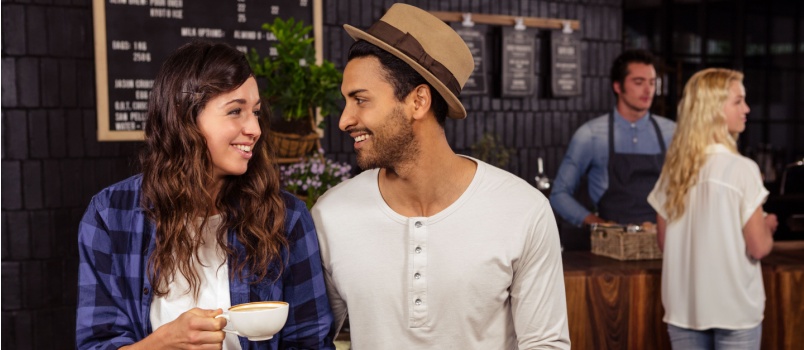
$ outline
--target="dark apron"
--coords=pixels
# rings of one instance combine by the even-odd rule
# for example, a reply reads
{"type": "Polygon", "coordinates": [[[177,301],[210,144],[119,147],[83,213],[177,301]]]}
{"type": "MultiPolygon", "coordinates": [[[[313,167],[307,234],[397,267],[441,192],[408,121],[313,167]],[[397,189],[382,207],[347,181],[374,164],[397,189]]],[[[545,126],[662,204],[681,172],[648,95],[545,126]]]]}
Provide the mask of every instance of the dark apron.
{"type": "Polygon", "coordinates": [[[661,153],[654,155],[616,153],[614,147],[614,116],[610,113],[609,120],[609,137],[608,186],[598,204],[599,214],[602,219],[622,224],[640,224],[645,221],[656,222],[656,213],[647,201],[647,197],[653,188],[660,175],[665,157],[666,149],[662,134],[657,123],[649,112],[648,117],[653,125],[657,134],[661,153]]]}

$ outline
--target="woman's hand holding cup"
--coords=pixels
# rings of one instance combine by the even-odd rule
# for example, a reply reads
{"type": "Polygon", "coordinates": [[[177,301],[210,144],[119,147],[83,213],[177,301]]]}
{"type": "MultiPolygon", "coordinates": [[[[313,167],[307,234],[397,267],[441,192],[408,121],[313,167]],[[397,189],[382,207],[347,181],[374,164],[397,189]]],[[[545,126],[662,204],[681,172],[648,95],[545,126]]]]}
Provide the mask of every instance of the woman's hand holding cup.
{"type": "MultiPolygon", "coordinates": [[[[193,347],[216,344],[221,347],[226,334],[222,330],[226,324],[226,319],[215,318],[222,313],[222,309],[210,310],[194,308],[182,314],[175,320],[159,328],[159,330],[166,328],[169,343],[177,345],[177,348],[181,349],[187,346],[193,347]]],[[[215,349],[213,346],[209,349],[215,349]]]]}
{"type": "Polygon", "coordinates": [[[141,341],[131,345],[122,347],[120,349],[132,350],[145,349],[222,349],[222,343],[225,338],[225,334],[222,329],[226,326],[227,320],[216,317],[222,314],[222,309],[212,310],[194,308],[183,313],[175,320],[165,324],[157,329],[150,335],[141,341]]]}

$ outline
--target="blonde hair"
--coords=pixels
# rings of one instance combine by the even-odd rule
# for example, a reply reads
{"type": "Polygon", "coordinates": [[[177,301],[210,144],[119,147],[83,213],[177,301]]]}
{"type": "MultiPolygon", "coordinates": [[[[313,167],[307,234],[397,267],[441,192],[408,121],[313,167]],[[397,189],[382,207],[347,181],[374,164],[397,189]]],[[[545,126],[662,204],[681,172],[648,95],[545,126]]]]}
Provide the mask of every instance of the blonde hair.
{"type": "Polygon", "coordinates": [[[677,119],[677,127],[662,170],[660,181],[666,193],[667,199],[664,205],[668,222],[678,218],[685,212],[685,198],[690,188],[695,185],[700,169],[707,159],[706,148],[711,144],[720,143],[736,153],[736,133],[729,133],[725,118],[724,108],[732,81],[742,82],[743,74],[737,71],[721,68],[710,68],[698,72],[692,76],[685,86],[678,108],[677,119]]]}

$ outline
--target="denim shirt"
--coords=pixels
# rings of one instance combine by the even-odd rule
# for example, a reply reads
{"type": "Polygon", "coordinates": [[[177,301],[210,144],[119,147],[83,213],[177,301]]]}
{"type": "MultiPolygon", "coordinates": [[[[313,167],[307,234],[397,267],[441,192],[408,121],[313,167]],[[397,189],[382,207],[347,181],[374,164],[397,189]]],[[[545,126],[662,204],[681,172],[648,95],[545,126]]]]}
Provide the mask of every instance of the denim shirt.
{"type": "MultiPolygon", "coordinates": [[[[76,349],[114,349],[140,341],[152,332],[150,321],[150,306],[153,296],[152,287],[147,274],[148,259],[155,249],[155,226],[146,216],[140,205],[142,177],[138,175],[106,188],[94,196],[80,224],[78,233],[79,263],[78,281],[79,285],[76,332],[76,349]]],[[[252,342],[243,337],[239,338],[242,349],[334,349],[329,331],[333,319],[324,284],[317,238],[312,219],[303,202],[283,191],[286,208],[285,224],[289,247],[282,255],[282,261],[285,265],[281,278],[275,281],[271,278],[252,285],[253,277],[248,280],[233,278],[229,283],[231,305],[260,300],[283,300],[290,304],[287,322],[281,332],[268,341],[252,342]]],[[[228,243],[242,257],[245,253],[244,247],[235,237],[233,229],[228,232],[228,243]]]]}
{"type": "MultiPolygon", "coordinates": [[[[552,207],[562,218],[574,225],[581,226],[585,217],[590,214],[590,210],[581,205],[573,196],[582,176],[588,175],[588,195],[596,206],[608,187],[608,115],[604,115],[589,121],[581,126],[573,136],[558,171],[551,190],[550,201],[552,207]]],[[[643,117],[633,123],[626,121],[615,108],[614,113],[614,139],[615,152],[631,154],[657,154],[661,153],[657,135],[653,126],[648,118],[643,117]]],[[[677,125],[672,120],[655,115],[650,116],[656,120],[668,148],[677,125]]]]}

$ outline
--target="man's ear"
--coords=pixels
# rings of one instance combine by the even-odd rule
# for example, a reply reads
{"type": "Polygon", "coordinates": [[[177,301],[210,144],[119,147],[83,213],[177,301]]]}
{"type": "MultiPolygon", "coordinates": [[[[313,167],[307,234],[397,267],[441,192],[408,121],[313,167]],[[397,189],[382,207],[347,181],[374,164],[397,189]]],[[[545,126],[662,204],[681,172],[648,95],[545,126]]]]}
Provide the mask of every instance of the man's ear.
{"type": "Polygon", "coordinates": [[[432,102],[432,92],[430,91],[430,87],[425,84],[422,84],[413,89],[410,95],[413,98],[414,118],[420,118],[425,115],[431,110],[432,102]]]}
{"type": "Polygon", "coordinates": [[[619,95],[623,92],[621,90],[621,86],[620,82],[613,82],[612,85],[612,87],[614,91],[617,95],[619,95]]]}

